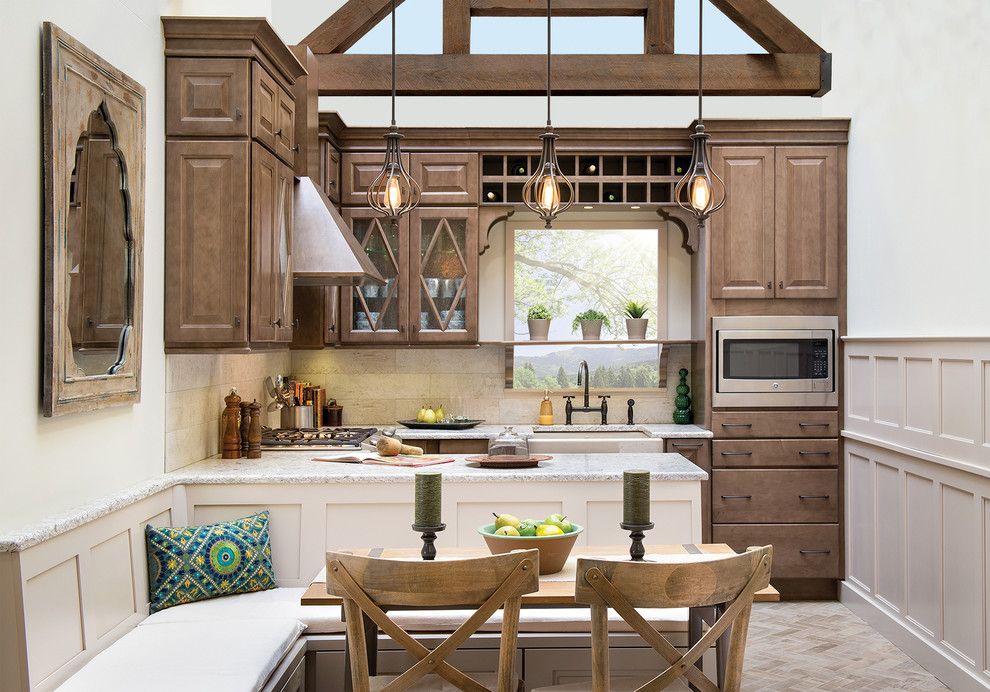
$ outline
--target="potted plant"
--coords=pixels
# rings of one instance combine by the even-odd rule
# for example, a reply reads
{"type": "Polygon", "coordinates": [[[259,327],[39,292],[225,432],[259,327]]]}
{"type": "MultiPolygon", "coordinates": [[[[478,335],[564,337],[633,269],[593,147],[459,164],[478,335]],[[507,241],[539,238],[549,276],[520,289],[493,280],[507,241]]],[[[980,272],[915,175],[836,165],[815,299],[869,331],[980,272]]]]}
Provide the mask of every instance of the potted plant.
{"type": "Polygon", "coordinates": [[[627,334],[630,340],[645,340],[648,326],[648,320],[645,316],[648,312],[648,308],[646,304],[631,300],[626,303],[625,309],[627,334]]]}
{"type": "Polygon", "coordinates": [[[552,315],[549,309],[545,305],[540,304],[530,307],[527,315],[530,340],[535,341],[547,341],[552,315]]]}
{"type": "Polygon", "coordinates": [[[572,323],[572,332],[576,331],[579,325],[582,331],[582,338],[585,340],[601,340],[601,331],[603,324],[608,328],[612,327],[609,319],[604,313],[592,308],[579,313],[574,319],[572,323]]]}

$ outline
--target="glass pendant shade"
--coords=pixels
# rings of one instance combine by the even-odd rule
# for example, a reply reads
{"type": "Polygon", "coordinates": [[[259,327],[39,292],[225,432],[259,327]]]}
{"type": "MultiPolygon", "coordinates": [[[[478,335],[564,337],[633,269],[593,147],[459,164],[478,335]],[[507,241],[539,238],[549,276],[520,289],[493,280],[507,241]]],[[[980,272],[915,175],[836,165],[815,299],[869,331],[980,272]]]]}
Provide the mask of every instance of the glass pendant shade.
{"type": "Polygon", "coordinates": [[[551,228],[553,220],[572,205],[574,198],[573,186],[560,171],[555,150],[555,141],[558,137],[551,129],[540,136],[543,143],[541,159],[534,173],[523,187],[523,203],[544,221],[547,229],[551,228]]]}
{"type": "Polygon", "coordinates": [[[382,170],[368,189],[368,200],[371,207],[394,222],[402,215],[414,209],[419,203],[421,191],[420,187],[404,168],[399,143],[402,137],[394,124],[385,136],[387,145],[385,161],[382,170]]]}
{"type": "Polygon", "coordinates": [[[680,207],[692,213],[701,225],[712,214],[721,209],[725,202],[726,192],[724,183],[711,167],[708,152],[708,141],[710,136],[706,132],[703,124],[699,123],[691,137],[693,144],[692,159],[686,174],[675,186],[675,198],[680,207]]]}

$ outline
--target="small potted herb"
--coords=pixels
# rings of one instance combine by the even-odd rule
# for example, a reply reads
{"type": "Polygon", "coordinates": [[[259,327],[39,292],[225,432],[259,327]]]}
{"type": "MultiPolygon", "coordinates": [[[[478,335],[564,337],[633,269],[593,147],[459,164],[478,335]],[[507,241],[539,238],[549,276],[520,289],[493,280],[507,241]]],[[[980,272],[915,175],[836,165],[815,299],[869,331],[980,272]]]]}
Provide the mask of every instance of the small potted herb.
{"type": "Polygon", "coordinates": [[[580,325],[583,340],[601,340],[601,332],[603,324],[610,329],[611,325],[609,318],[603,313],[592,308],[579,313],[574,319],[572,323],[572,332],[575,332],[580,325]]]}
{"type": "Polygon", "coordinates": [[[535,341],[547,341],[552,315],[549,309],[545,305],[539,304],[531,307],[528,311],[527,315],[530,340],[535,341]]]}
{"type": "Polygon", "coordinates": [[[629,340],[645,340],[649,320],[645,316],[648,312],[647,304],[631,300],[626,303],[625,309],[627,334],[629,340]]]}

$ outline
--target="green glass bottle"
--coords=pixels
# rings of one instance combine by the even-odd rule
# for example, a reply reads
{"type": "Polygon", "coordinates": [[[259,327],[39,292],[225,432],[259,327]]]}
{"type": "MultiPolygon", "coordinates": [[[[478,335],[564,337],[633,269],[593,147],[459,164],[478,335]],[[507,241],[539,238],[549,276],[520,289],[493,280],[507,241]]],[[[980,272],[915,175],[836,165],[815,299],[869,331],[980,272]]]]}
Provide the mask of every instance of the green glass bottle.
{"type": "Polygon", "coordinates": [[[673,422],[677,424],[685,425],[693,423],[693,412],[691,408],[692,401],[689,395],[690,388],[686,381],[689,373],[688,369],[682,368],[679,372],[680,381],[675,390],[677,395],[674,400],[675,406],[675,410],[673,414],[673,422]]]}

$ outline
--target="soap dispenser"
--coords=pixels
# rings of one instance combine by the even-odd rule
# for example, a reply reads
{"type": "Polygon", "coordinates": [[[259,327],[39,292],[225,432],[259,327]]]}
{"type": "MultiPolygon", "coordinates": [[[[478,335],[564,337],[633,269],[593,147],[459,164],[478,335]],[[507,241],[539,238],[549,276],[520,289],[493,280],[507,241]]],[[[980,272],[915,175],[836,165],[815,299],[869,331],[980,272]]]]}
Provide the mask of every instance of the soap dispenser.
{"type": "Polygon", "coordinates": [[[554,419],[552,403],[549,396],[549,390],[545,389],[545,395],[540,405],[540,409],[538,419],[538,424],[542,426],[550,426],[554,424],[554,419]]]}

